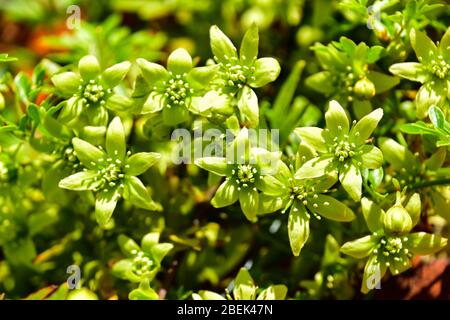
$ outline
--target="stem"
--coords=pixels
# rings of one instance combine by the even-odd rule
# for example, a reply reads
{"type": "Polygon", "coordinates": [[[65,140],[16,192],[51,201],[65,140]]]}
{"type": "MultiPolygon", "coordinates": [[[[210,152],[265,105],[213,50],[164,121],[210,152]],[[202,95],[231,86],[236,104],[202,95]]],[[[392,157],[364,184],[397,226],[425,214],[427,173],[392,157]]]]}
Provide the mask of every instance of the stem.
{"type": "Polygon", "coordinates": [[[439,185],[445,185],[450,184],[450,178],[446,178],[442,179],[432,180],[420,182],[412,184],[411,184],[408,188],[412,190],[419,189],[432,186],[439,185]]]}

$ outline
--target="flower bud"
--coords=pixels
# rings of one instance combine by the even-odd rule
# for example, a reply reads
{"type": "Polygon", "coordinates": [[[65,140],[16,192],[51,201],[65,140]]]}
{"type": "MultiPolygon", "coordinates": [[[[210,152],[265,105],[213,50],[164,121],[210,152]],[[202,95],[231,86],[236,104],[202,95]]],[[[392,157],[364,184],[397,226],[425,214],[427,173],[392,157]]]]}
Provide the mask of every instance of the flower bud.
{"type": "Polygon", "coordinates": [[[367,100],[368,99],[372,98],[376,93],[375,87],[373,83],[368,79],[365,77],[359,80],[358,80],[354,86],[354,91],[358,98],[367,100]]]}
{"type": "Polygon", "coordinates": [[[404,233],[409,232],[412,228],[412,220],[409,214],[405,208],[401,204],[396,204],[387,211],[384,218],[384,222],[385,228],[389,231],[393,233],[404,233]]]}

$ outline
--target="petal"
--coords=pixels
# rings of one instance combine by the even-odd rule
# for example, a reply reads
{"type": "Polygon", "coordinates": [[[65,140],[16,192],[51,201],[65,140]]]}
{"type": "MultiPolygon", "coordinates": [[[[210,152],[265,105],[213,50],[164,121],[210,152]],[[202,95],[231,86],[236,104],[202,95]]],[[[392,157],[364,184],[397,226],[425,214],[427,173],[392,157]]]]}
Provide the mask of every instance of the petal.
{"type": "Polygon", "coordinates": [[[285,186],[277,179],[275,177],[268,175],[266,175],[262,177],[256,182],[256,187],[265,194],[273,196],[279,196],[285,194],[287,190],[285,186]]]}
{"type": "Polygon", "coordinates": [[[195,160],[195,164],[203,169],[211,172],[217,175],[221,176],[225,176],[227,172],[227,167],[228,169],[226,158],[220,157],[203,157],[205,158],[200,158],[195,160]]]}
{"type": "Polygon", "coordinates": [[[235,47],[229,38],[215,25],[210,28],[210,41],[211,49],[216,60],[220,62],[228,63],[229,59],[235,57],[237,58],[237,51],[235,47]]]}
{"type": "Polygon", "coordinates": [[[181,48],[175,50],[169,55],[167,63],[167,69],[175,74],[179,74],[181,75],[185,73],[188,73],[192,68],[192,59],[190,55],[185,49],[181,48]]]}
{"type": "Polygon", "coordinates": [[[132,107],[134,101],[131,99],[125,96],[117,94],[112,94],[106,101],[106,107],[111,110],[118,112],[122,112],[127,111],[132,107]]]}
{"type": "Polygon", "coordinates": [[[426,34],[418,30],[412,29],[410,35],[411,44],[415,52],[417,57],[420,61],[424,63],[428,63],[434,58],[437,51],[436,45],[434,43],[426,34]]]}
{"type": "Polygon", "coordinates": [[[329,156],[314,158],[306,162],[303,166],[299,168],[295,174],[295,179],[310,179],[320,177],[326,174],[334,171],[334,167],[332,166],[333,158],[334,157],[329,156]]]}
{"type": "Polygon", "coordinates": [[[340,251],[345,254],[353,257],[359,259],[366,257],[371,253],[373,249],[375,249],[378,244],[378,237],[371,235],[369,235],[353,241],[347,242],[341,247],[340,251]]]}
{"type": "Polygon", "coordinates": [[[127,256],[133,256],[137,252],[141,250],[141,249],[137,243],[132,239],[126,235],[120,234],[117,240],[120,248],[123,253],[127,256]]]}
{"type": "Polygon", "coordinates": [[[105,225],[110,219],[115,209],[118,200],[120,196],[116,189],[113,189],[106,192],[99,192],[96,197],[95,208],[95,215],[97,222],[101,225],[105,225]]]}
{"type": "Polygon", "coordinates": [[[143,106],[141,113],[143,114],[150,113],[154,113],[159,111],[162,110],[166,103],[166,99],[165,99],[164,95],[154,92],[152,92],[148,97],[143,106]]]}
{"type": "Polygon", "coordinates": [[[150,251],[151,252],[154,259],[155,259],[157,263],[161,263],[161,262],[166,255],[172,250],[174,246],[170,243],[158,243],[153,246],[150,251]]]}
{"type": "Polygon", "coordinates": [[[137,176],[142,174],[148,170],[152,166],[160,160],[161,156],[159,153],[149,152],[142,152],[133,155],[127,159],[127,165],[130,167],[125,167],[125,173],[131,176],[137,176]]]}
{"type": "Polygon", "coordinates": [[[417,171],[419,165],[417,160],[413,154],[409,150],[392,139],[380,139],[379,145],[383,154],[384,159],[391,164],[394,169],[399,170],[405,169],[413,174],[417,171]]]}
{"type": "Polygon", "coordinates": [[[92,55],[88,55],[80,59],[79,63],[78,65],[81,76],[84,80],[88,80],[92,79],[96,77],[100,74],[100,66],[98,61],[96,57],[92,55]]]}
{"type": "Polygon", "coordinates": [[[228,206],[234,203],[238,200],[239,196],[239,192],[237,186],[229,179],[228,179],[220,185],[211,201],[211,204],[216,208],[220,208],[228,206]]]}
{"type": "Polygon", "coordinates": [[[350,165],[349,168],[339,175],[339,179],[343,187],[351,197],[353,200],[358,201],[360,200],[362,191],[362,177],[358,168],[354,165],[350,165]]]}
{"type": "Polygon", "coordinates": [[[310,230],[309,214],[307,213],[306,208],[302,204],[295,200],[289,213],[288,222],[288,232],[290,244],[294,256],[299,256],[301,250],[309,238],[310,230]]]}
{"type": "Polygon", "coordinates": [[[362,148],[362,152],[361,156],[362,160],[362,166],[365,168],[372,169],[376,169],[380,167],[383,163],[383,155],[380,149],[372,145],[364,145],[362,148]]]}
{"type": "Polygon", "coordinates": [[[310,197],[307,199],[308,203],[308,209],[328,219],[344,222],[352,221],[355,217],[355,216],[352,210],[344,204],[330,196],[318,194],[316,198],[310,197]]]}
{"type": "Polygon", "coordinates": [[[432,254],[437,252],[443,248],[447,245],[447,239],[436,235],[423,232],[418,232],[416,233],[412,233],[408,235],[407,234],[409,247],[414,254],[421,255],[427,255],[432,254]]]}
{"type": "Polygon", "coordinates": [[[161,206],[153,201],[150,196],[146,188],[138,178],[132,176],[130,177],[126,177],[125,182],[125,191],[123,195],[125,199],[129,201],[134,205],[138,207],[153,211],[161,211],[161,206]]]}
{"type": "Polygon", "coordinates": [[[410,268],[411,268],[412,264],[411,259],[407,259],[405,260],[404,259],[397,261],[393,260],[390,265],[389,268],[391,272],[393,275],[397,275],[405,271],[410,268]]]}
{"type": "Polygon", "coordinates": [[[101,150],[89,143],[83,140],[77,138],[73,138],[72,141],[77,157],[86,168],[91,169],[95,169],[97,166],[97,161],[103,158],[105,154],[101,150]]]}
{"type": "Polygon", "coordinates": [[[279,62],[273,58],[260,58],[254,63],[255,70],[249,82],[248,83],[251,87],[258,88],[276,80],[280,73],[281,69],[279,62]]]}
{"type": "Polygon", "coordinates": [[[383,210],[376,204],[372,201],[364,197],[361,201],[362,212],[369,230],[373,233],[378,232],[383,229],[384,214],[385,214],[383,210]]]}
{"type": "Polygon", "coordinates": [[[97,172],[88,170],[88,171],[79,172],[69,176],[61,180],[58,185],[61,188],[65,189],[78,191],[85,190],[95,190],[98,185],[95,184],[94,181],[98,176],[97,172]]]}
{"type": "Polygon", "coordinates": [[[116,86],[124,79],[128,72],[131,66],[131,64],[128,60],[123,62],[119,63],[112,66],[108,68],[102,73],[102,77],[106,84],[111,88],[115,87],[116,86]]]}
{"type": "Polygon", "coordinates": [[[413,62],[408,62],[404,63],[398,63],[390,66],[389,71],[393,74],[409,80],[423,83],[428,80],[429,74],[427,70],[421,63],[413,62]]]}
{"type": "Polygon", "coordinates": [[[444,93],[446,88],[441,81],[434,81],[432,82],[428,82],[421,86],[417,93],[415,100],[416,106],[416,113],[417,117],[421,119],[427,117],[428,109],[432,106],[436,106],[441,107],[444,105],[446,98],[444,93]]]}
{"type": "Polygon", "coordinates": [[[259,37],[257,24],[253,23],[250,27],[245,33],[240,46],[240,57],[241,63],[245,64],[245,65],[249,66],[256,60],[258,53],[259,37]]]}
{"type": "Polygon", "coordinates": [[[167,70],[162,66],[158,64],[150,62],[142,58],[138,58],[136,61],[138,65],[141,70],[143,76],[147,83],[151,86],[158,82],[166,80],[169,78],[169,74],[167,70]]]}
{"type": "Polygon", "coordinates": [[[330,80],[332,74],[328,71],[323,71],[314,74],[305,79],[305,84],[309,87],[316,91],[326,95],[330,95],[331,94],[336,90],[333,84],[330,80]]]}
{"type": "Polygon", "coordinates": [[[190,70],[187,76],[187,81],[192,85],[197,88],[201,89],[209,85],[212,79],[216,76],[219,69],[220,69],[219,65],[213,65],[209,66],[197,67],[190,70]]]}
{"type": "Polygon", "coordinates": [[[126,148],[124,128],[120,119],[120,117],[115,117],[111,122],[108,127],[106,138],[106,150],[109,156],[115,159],[124,160],[126,152],[126,148]]]}
{"type": "Polygon", "coordinates": [[[253,189],[247,189],[245,190],[241,190],[239,193],[239,199],[241,207],[242,210],[247,219],[252,222],[256,222],[257,218],[257,215],[259,207],[259,195],[257,191],[253,189]]]}
{"type": "Polygon", "coordinates": [[[364,272],[361,289],[361,293],[367,294],[371,290],[375,288],[381,288],[380,284],[382,278],[385,274],[387,270],[386,264],[381,264],[379,260],[377,259],[377,255],[371,255],[368,260],[365,266],[364,272]]]}
{"type": "Polygon", "coordinates": [[[288,201],[284,198],[276,196],[269,196],[264,194],[260,194],[259,197],[259,205],[258,214],[263,214],[272,213],[286,207],[286,202],[288,201]]]}
{"type": "Polygon", "coordinates": [[[304,142],[312,147],[319,152],[324,153],[328,152],[328,149],[325,141],[323,137],[323,129],[315,127],[301,127],[303,128],[298,128],[294,129],[294,131],[304,142]]]}
{"type": "Polygon", "coordinates": [[[246,126],[251,127],[256,127],[259,122],[259,110],[258,99],[254,91],[250,87],[246,86],[239,92],[237,105],[241,115],[243,121],[246,126]]]}
{"type": "Polygon", "coordinates": [[[329,107],[326,113],[325,112],[326,127],[329,131],[330,137],[338,137],[349,133],[349,121],[345,111],[337,101],[333,100],[329,102],[329,107]]]}
{"type": "Polygon", "coordinates": [[[52,76],[51,80],[52,82],[55,86],[62,94],[66,96],[70,96],[77,92],[80,85],[81,79],[81,77],[77,74],[73,72],[63,72],[52,76]]]}
{"type": "Polygon", "coordinates": [[[421,212],[422,211],[420,195],[418,193],[414,193],[410,198],[406,204],[405,207],[410,216],[412,221],[412,225],[415,226],[418,222],[420,218],[421,212]]]}
{"type": "Polygon", "coordinates": [[[189,118],[189,113],[185,106],[179,105],[172,105],[171,107],[167,106],[163,109],[163,117],[164,123],[170,126],[175,126],[188,120],[189,118]]]}
{"type": "Polygon", "coordinates": [[[241,268],[234,282],[233,297],[234,295],[235,300],[254,300],[256,297],[256,291],[257,289],[251,276],[245,268],[241,268]]]}
{"type": "Polygon", "coordinates": [[[450,61],[450,26],[446,31],[441,40],[439,44],[439,51],[446,61],[450,61]]]}
{"type": "Polygon", "coordinates": [[[364,144],[367,139],[371,136],[373,132],[377,127],[379,122],[383,116],[383,111],[380,107],[358,121],[355,126],[351,129],[350,134],[352,140],[358,145],[364,144]]]}

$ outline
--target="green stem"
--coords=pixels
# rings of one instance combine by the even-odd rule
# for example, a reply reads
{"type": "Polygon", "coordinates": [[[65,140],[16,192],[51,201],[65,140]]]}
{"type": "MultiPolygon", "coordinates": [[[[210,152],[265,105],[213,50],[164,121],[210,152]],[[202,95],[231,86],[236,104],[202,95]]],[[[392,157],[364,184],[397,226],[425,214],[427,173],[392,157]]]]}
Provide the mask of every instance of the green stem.
{"type": "Polygon", "coordinates": [[[408,189],[414,190],[437,185],[445,185],[450,184],[450,178],[446,178],[442,179],[432,180],[420,182],[412,184],[409,187],[408,185],[408,189]]]}

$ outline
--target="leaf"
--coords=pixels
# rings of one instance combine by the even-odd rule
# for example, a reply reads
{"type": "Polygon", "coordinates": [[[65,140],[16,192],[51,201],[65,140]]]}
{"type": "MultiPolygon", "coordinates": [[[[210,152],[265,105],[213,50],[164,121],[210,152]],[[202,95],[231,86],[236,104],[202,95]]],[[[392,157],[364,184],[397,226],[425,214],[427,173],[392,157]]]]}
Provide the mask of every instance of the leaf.
{"type": "Polygon", "coordinates": [[[430,120],[436,129],[444,129],[445,120],[445,116],[441,109],[435,106],[431,106],[429,109],[428,113],[430,120]]]}

